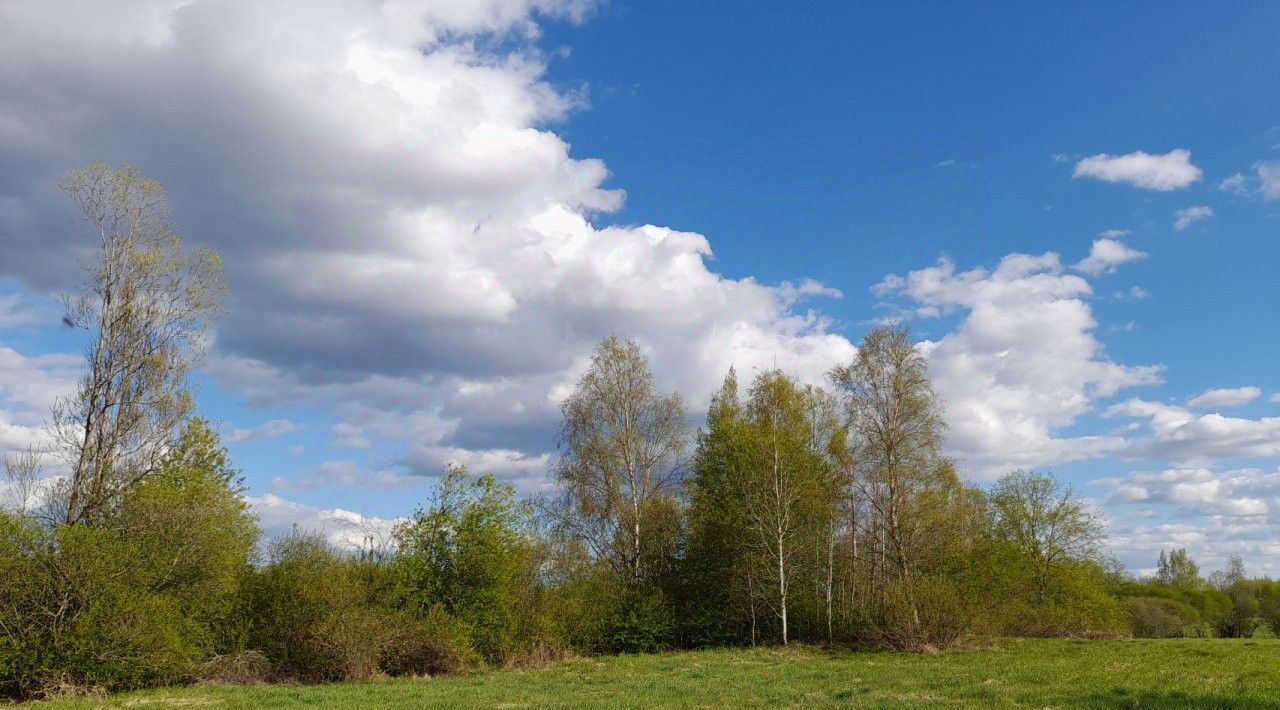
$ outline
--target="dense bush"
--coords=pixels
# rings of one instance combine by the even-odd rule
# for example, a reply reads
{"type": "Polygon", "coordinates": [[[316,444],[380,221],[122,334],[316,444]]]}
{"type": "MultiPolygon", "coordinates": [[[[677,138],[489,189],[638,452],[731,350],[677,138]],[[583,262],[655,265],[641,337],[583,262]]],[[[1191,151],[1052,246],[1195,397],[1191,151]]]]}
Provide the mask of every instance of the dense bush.
{"type": "Polygon", "coordinates": [[[668,604],[664,602],[661,592],[650,587],[627,585],[618,590],[610,604],[599,630],[599,635],[591,645],[590,650],[605,653],[638,653],[662,651],[670,648],[674,639],[674,621],[668,604]]]}
{"type": "Polygon", "coordinates": [[[472,631],[468,625],[450,616],[441,607],[433,607],[423,616],[401,613],[393,618],[392,630],[383,646],[380,663],[382,671],[391,675],[427,676],[462,672],[480,666],[483,662],[481,655],[474,650],[471,644],[472,631]]]}
{"type": "Polygon", "coordinates": [[[357,561],[339,556],[321,536],[296,532],[270,544],[267,565],[253,577],[249,591],[248,644],[266,656],[276,676],[309,681],[334,681],[366,678],[378,672],[381,652],[390,631],[384,612],[366,604],[365,590],[356,573],[357,561]]]}
{"type": "Polygon", "coordinates": [[[196,662],[219,650],[225,623],[235,606],[241,580],[258,533],[237,490],[235,476],[212,430],[201,420],[192,420],[157,472],[130,489],[92,525],[46,525],[30,517],[0,516],[0,572],[7,581],[0,589],[0,624],[6,642],[0,645],[0,686],[8,695],[40,696],[52,688],[98,687],[110,690],[172,683],[187,678],[196,662]]]}
{"type": "Polygon", "coordinates": [[[1173,638],[1185,636],[1188,628],[1197,626],[1200,622],[1200,614],[1188,604],[1171,599],[1156,597],[1127,597],[1121,601],[1129,617],[1133,636],[1140,638],[1173,638]]]}
{"type": "Polygon", "coordinates": [[[402,601],[407,609],[422,614],[435,609],[461,621],[470,631],[470,645],[490,662],[500,663],[516,652],[536,629],[539,611],[532,602],[536,580],[530,577],[537,562],[530,507],[519,502],[511,485],[499,483],[490,475],[472,476],[461,466],[449,466],[443,474],[434,503],[396,531],[398,553],[394,564],[402,584],[402,601]]]}

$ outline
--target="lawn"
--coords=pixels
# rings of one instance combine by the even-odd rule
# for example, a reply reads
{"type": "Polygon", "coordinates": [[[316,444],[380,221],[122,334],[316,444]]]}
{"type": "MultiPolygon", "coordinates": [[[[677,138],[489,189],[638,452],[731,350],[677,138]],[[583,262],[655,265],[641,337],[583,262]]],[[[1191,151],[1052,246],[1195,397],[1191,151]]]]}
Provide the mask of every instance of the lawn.
{"type": "Polygon", "coordinates": [[[815,648],[720,650],[571,660],[531,671],[493,671],[458,677],[416,680],[392,680],[320,686],[193,687],[128,694],[93,700],[41,703],[33,708],[154,708],[179,707],[262,708],[334,707],[441,708],[858,707],[902,708],[927,706],[982,707],[1280,708],[1280,640],[1120,640],[1116,641],[1004,640],[986,649],[924,654],[861,652],[815,648]]]}

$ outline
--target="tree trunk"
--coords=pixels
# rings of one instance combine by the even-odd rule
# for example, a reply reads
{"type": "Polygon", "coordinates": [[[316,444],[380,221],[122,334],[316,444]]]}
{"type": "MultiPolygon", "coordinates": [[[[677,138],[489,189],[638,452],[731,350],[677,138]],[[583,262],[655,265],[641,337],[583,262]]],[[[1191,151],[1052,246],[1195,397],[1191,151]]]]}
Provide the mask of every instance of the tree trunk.
{"type": "Polygon", "coordinates": [[[781,634],[781,641],[784,646],[788,644],[787,591],[785,564],[785,557],[783,548],[784,542],[783,536],[779,535],[777,551],[778,553],[778,563],[780,606],[781,634]]]}
{"type": "Polygon", "coordinates": [[[826,609],[827,635],[829,643],[833,641],[833,592],[834,572],[835,526],[833,522],[828,529],[827,562],[826,595],[826,609]]]}

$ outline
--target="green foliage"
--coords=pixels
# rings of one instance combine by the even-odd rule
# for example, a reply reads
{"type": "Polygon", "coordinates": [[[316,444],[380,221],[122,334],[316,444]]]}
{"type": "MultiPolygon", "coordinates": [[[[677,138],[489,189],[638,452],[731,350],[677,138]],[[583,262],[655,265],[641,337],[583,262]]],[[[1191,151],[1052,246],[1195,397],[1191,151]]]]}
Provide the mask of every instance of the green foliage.
{"type": "Polygon", "coordinates": [[[1275,636],[1280,637],[1280,582],[1269,580],[1259,584],[1258,596],[1259,606],[1259,615],[1263,622],[1268,625],[1275,636]]]}
{"type": "Polygon", "coordinates": [[[804,387],[779,371],[759,373],[744,403],[738,400],[736,375],[731,371],[708,413],[708,429],[700,434],[693,475],[687,484],[692,502],[689,514],[691,538],[683,576],[693,582],[684,590],[698,598],[696,616],[709,627],[693,630],[693,636],[709,638],[749,634],[767,615],[769,628],[785,643],[798,609],[818,610],[817,600],[808,596],[814,590],[797,582],[821,573],[824,557],[816,551],[826,546],[840,495],[837,471],[829,454],[842,431],[835,419],[834,404],[814,388],[804,387]],[[735,623],[716,610],[732,610],[740,621],[735,623]]]}
{"type": "Polygon", "coordinates": [[[648,360],[636,342],[612,336],[602,339],[592,353],[591,365],[578,382],[572,394],[561,403],[562,419],[557,441],[561,455],[555,471],[560,490],[557,526],[561,532],[590,546],[594,554],[636,582],[654,582],[661,569],[649,555],[666,547],[651,540],[649,527],[656,503],[674,496],[688,438],[688,423],[683,402],[679,394],[659,395],[648,360]]]}
{"type": "Polygon", "coordinates": [[[1129,617],[1133,636],[1140,638],[1174,638],[1183,637],[1189,627],[1197,627],[1200,622],[1200,614],[1188,604],[1168,598],[1152,597],[1127,597],[1122,599],[1122,603],[1129,617]]]}
{"type": "Polygon", "coordinates": [[[656,590],[634,585],[621,586],[592,650],[605,653],[650,653],[670,649],[673,640],[674,620],[660,592],[656,590]]]}
{"type": "Polygon", "coordinates": [[[1218,635],[1225,638],[1246,638],[1251,637],[1260,624],[1260,602],[1254,588],[1247,582],[1239,579],[1226,590],[1230,604],[1208,619],[1218,635]]]}
{"type": "Polygon", "coordinates": [[[1123,579],[1102,553],[1100,521],[1048,473],[1014,471],[985,492],[960,480],[954,462],[941,454],[941,418],[922,356],[902,329],[878,329],[853,363],[832,373],[844,400],[777,371],[759,373],[743,398],[732,370],[712,402],[681,497],[665,477],[678,469],[680,400],[655,397],[638,348],[616,341],[598,353],[596,377],[584,380],[575,403],[575,454],[563,462],[574,486],[605,486],[589,495],[577,488],[568,507],[542,506],[543,518],[506,483],[450,465],[431,501],[397,529],[386,554],[353,556],[339,553],[321,536],[296,531],[271,543],[259,564],[251,563],[259,533],[240,494],[240,481],[212,427],[190,419],[155,468],[76,524],[48,525],[21,513],[0,516],[0,694],[17,697],[56,695],[68,688],[126,689],[208,679],[232,682],[266,679],[314,682],[367,679],[379,675],[442,675],[496,665],[525,666],[562,657],[567,649],[593,653],[649,653],[682,647],[770,642],[848,642],[895,649],[937,650],[974,636],[1249,636],[1261,625],[1280,626],[1280,584],[1246,578],[1238,557],[1206,582],[1184,549],[1161,554],[1156,580],[1123,579]],[[610,397],[631,392],[648,397],[647,424],[611,421],[610,397]],[[624,448],[673,447],[645,453],[654,469],[617,480],[634,461],[624,448]]]}
{"type": "Polygon", "coordinates": [[[998,480],[989,493],[994,516],[993,531],[995,537],[1014,546],[1034,565],[1033,576],[1037,597],[1049,596],[1051,578],[1063,564],[1081,560],[1097,560],[1103,531],[1102,521],[1074,497],[1070,488],[1059,483],[1050,474],[1031,471],[1015,471],[998,480]]]}
{"type": "Polygon", "coordinates": [[[1158,558],[1156,579],[1159,583],[1169,587],[1184,589],[1195,589],[1205,585],[1200,576],[1198,565],[1190,558],[1185,549],[1174,549],[1167,553],[1162,550],[1158,558]]]}
{"type": "Polygon", "coordinates": [[[531,539],[531,513],[527,506],[517,502],[513,487],[498,482],[489,474],[473,477],[461,466],[446,467],[435,502],[395,532],[399,551],[396,564],[403,581],[405,602],[421,613],[437,607],[471,627],[471,643],[487,660],[498,662],[515,651],[518,645],[523,611],[520,604],[528,570],[534,563],[534,546],[531,539]]]}
{"type": "Polygon", "coordinates": [[[267,657],[278,676],[317,681],[363,678],[376,672],[382,631],[365,608],[364,590],[355,573],[353,562],[339,557],[320,536],[296,532],[272,542],[268,552],[268,564],[252,578],[248,643],[267,657]]]}
{"type": "Polygon", "coordinates": [[[424,617],[402,613],[396,616],[393,630],[382,650],[381,669],[391,675],[436,675],[462,672],[480,666],[484,660],[471,646],[472,629],[466,624],[447,614],[440,606],[430,608],[424,617]]]}
{"type": "Polygon", "coordinates": [[[52,536],[32,520],[0,511],[0,609],[0,696],[27,696],[38,690],[43,680],[51,675],[53,660],[50,656],[50,628],[47,619],[48,604],[54,595],[55,583],[53,564],[56,559],[52,536]]]}
{"type": "Polygon", "coordinates": [[[3,516],[4,542],[0,544],[0,571],[22,581],[4,585],[0,624],[8,647],[20,649],[18,656],[0,664],[7,667],[1,684],[10,695],[34,695],[52,686],[73,685],[118,689],[176,682],[184,678],[198,659],[223,648],[228,624],[258,531],[233,485],[234,476],[212,430],[201,420],[190,420],[158,470],[128,490],[110,511],[101,512],[93,524],[45,526],[26,518],[3,516]]]}

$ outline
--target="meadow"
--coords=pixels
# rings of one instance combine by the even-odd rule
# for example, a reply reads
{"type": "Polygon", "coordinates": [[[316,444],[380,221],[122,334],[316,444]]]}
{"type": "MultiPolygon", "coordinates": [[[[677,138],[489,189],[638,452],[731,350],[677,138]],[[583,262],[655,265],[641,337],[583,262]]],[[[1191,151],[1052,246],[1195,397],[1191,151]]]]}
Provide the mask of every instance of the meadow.
{"type": "Polygon", "coordinates": [[[1119,640],[1006,639],[993,641],[981,648],[933,653],[868,652],[814,647],[730,649],[586,658],[564,661],[537,670],[497,670],[433,679],[394,679],[320,685],[201,686],[137,692],[101,698],[36,703],[26,707],[40,709],[206,707],[233,708],[439,708],[862,707],[895,708],[930,707],[1280,708],[1280,641],[1223,639],[1119,640]]]}

